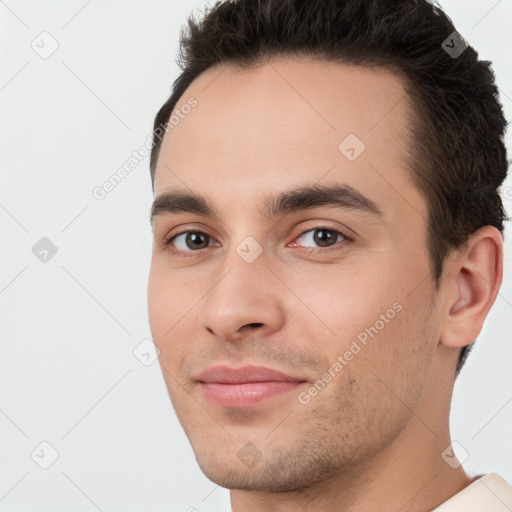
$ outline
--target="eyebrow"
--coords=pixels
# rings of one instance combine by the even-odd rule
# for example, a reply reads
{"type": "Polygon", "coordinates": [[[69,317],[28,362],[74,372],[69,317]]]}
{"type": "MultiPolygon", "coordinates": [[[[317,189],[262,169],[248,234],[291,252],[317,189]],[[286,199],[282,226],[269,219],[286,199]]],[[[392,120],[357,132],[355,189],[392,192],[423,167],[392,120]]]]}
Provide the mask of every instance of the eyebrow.
{"type": "MultiPolygon", "coordinates": [[[[376,203],[349,185],[338,184],[336,185],[321,185],[301,186],[273,195],[266,196],[260,209],[260,213],[265,219],[269,219],[291,213],[323,206],[347,209],[369,213],[383,220],[384,214],[376,203]]],[[[150,213],[150,219],[151,225],[156,217],[166,214],[189,213],[196,214],[211,218],[218,218],[214,208],[206,198],[198,194],[179,190],[164,192],[154,200],[150,213]]]]}

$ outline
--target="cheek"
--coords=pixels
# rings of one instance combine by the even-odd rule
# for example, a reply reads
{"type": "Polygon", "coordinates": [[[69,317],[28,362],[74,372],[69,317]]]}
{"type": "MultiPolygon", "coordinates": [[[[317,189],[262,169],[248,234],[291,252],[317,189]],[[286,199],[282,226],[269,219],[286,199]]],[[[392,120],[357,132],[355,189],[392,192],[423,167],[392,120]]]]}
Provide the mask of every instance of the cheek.
{"type": "Polygon", "coordinates": [[[165,275],[158,270],[152,262],[148,283],[147,295],[148,315],[151,330],[154,341],[157,345],[164,331],[164,324],[167,318],[166,311],[169,308],[168,303],[172,298],[168,287],[164,285],[165,279],[165,275]]]}
{"type": "MultiPolygon", "coordinates": [[[[306,304],[331,331],[330,340],[317,349],[322,351],[331,365],[342,356],[346,365],[352,368],[372,368],[376,374],[392,382],[401,378],[416,380],[422,372],[432,344],[425,340],[431,327],[428,317],[428,306],[425,299],[429,282],[428,278],[418,287],[416,277],[422,273],[417,269],[413,276],[403,273],[398,261],[382,258],[380,262],[362,269],[327,266],[315,274],[315,278],[296,282],[297,295],[307,298],[306,304]]],[[[302,318],[303,309],[298,309],[293,316],[302,318]]],[[[310,332],[311,341],[315,340],[315,330],[310,332]]]]}
{"type": "MultiPolygon", "coordinates": [[[[372,327],[378,321],[377,327],[379,331],[383,329],[382,321],[386,321],[384,330],[388,330],[389,323],[397,316],[397,312],[392,305],[400,301],[400,294],[392,277],[386,267],[380,269],[373,265],[369,268],[344,267],[340,266],[327,266],[314,274],[314,278],[298,281],[294,284],[298,297],[305,297],[304,303],[334,332],[333,337],[341,343],[347,343],[366,329],[372,327]],[[381,314],[385,315],[384,320],[379,319],[381,314]]],[[[298,309],[295,314],[301,313],[298,309]]]]}
{"type": "Polygon", "coordinates": [[[162,270],[156,265],[152,265],[148,281],[148,317],[153,340],[160,351],[160,362],[164,364],[167,369],[174,366],[174,362],[179,360],[185,351],[186,339],[182,331],[187,315],[197,300],[192,297],[188,287],[169,272],[162,270]]]}

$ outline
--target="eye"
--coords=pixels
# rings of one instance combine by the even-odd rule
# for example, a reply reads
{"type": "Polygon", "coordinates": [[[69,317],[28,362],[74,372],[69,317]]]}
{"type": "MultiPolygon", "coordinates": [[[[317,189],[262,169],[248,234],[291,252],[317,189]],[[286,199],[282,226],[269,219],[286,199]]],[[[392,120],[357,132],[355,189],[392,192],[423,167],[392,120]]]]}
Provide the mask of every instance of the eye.
{"type": "MultiPolygon", "coordinates": [[[[296,240],[300,240],[300,245],[293,243],[289,245],[293,246],[308,247],[308,244],[315,244],[319,247],[325,247],[329,248],[335,245],[339,242],[348,241],[352,241],[352,238],[346,235],[341,231],[328,226],[319,226],[303,232],[296,240]]],[[[312,250],[308,252],[326,252],[324,251],[312,250]]]]}
{"type": "Polygon", "coordinates": [[[177,252],[194,252],[199,249],[203,249],[208,247],[211,240],[211,237],[206,233],[199,231],[188,231],[175,235],[169,238],[164,242],[166,246],[173,245],[175,246],[177,252]]]}
{"type": "MultiPolygon", "coordinates": [[[[308,252],[327,252],[332,247],[339,244],[346,245],[341,242],[351,242],[353,239],[341,231],[330,226],[320,226],[302,232],[288,247],[303,247],[308,249],[308,252]],[[317,244],[317,247],[324,248],[324,250],[306,245],[306,244],[317,244]],[[300,241],[300,244],[295,243],[295,240],[300,241]]],[[[169,237],[163,241],[164,246],[170,246],[174,253],[190,255],[195,252],[211,247],[212,237],[206,233],[201,231],[185,231],[169,237]]],[[[219,246],[219,244],[213,246],[219,246]]]]}

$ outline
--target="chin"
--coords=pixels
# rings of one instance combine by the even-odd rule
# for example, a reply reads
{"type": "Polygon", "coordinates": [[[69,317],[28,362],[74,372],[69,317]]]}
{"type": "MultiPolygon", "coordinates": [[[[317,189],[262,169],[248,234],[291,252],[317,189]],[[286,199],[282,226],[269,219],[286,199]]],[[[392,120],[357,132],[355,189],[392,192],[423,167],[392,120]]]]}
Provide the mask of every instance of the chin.
{"type": "Polygon", "coordinates": [[[279,457],[275,456],[270,460],[261,459],[252,467],[245,467],[238,459],[235,454],[231,456],[219,457],[218,454],[212,456],[211,451],[208,456],[195,455],[200,468],[207,478],[217,485],[229,489],[275,492],[285,492],[301,490],[333,476],[338,472],[338,468],[331,464],[328,459],[318,460],[305,460],[304,458],[293,460],[288,456],[279,457]]]}

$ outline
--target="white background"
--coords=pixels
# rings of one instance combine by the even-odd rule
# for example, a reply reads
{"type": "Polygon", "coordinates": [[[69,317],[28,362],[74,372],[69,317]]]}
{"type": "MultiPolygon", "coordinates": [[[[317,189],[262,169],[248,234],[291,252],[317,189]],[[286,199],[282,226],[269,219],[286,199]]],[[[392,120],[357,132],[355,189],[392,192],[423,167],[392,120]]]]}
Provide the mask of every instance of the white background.
{"type": "MultiPolygon", "coordinates": [[[[178,70],[174,63],[180,28],[192,8],[205,5],[204,1],[33,1],[6,0],[0,2],[0,169],[0,226],[2,234],[0,276],[1,339],[0,368],[0,511],[177,511],[195,507],[200,511],[229,510],[228,492],[207,480],[200,471],[188,442],[173,412],[157,361],[147,368],[132,354],[136,346],[150,336],[146,296],[152,241],[148,215],[152,197],[147,157],[101,202],[93,197],[92,190],[106,181],[146,140],[151,131],[155,113],[167,97],[178,70]],[[54,54],[43,60],[30,46],[42,31],[47,31],[60,45],[54,54]],[[45,440],[60,454],[47,470],[40,468],[30,455],[45,440]],[[43,237],[48,237],[59,250],[47,264],[37,260],[31,249],[43,237]]],[[[480,337],[456,385],[451,416],[452,436],[470,455],[464,466],[470,475],[496,471],[512,483],[512,347],[509,327],[512,310],[511,226],[506,231],[506,264],[504,284],[480,337]]],[[[479,51],[481,57],[493,61],[507,118],[512,120],[512,30],[512,0],[452,0],[440,2],[464,37],[479,51]]],[[[507,180],[508,198],[512,197],[512,179],[507,180]]],[[[509,152],[512,145],[510,131],[507,136],[509,152]]],[[[455,452],[462,457],[465,453],[457,446],[455,452]]],[[[512,214],[511,199],[505,205],[512,214]]]]}

